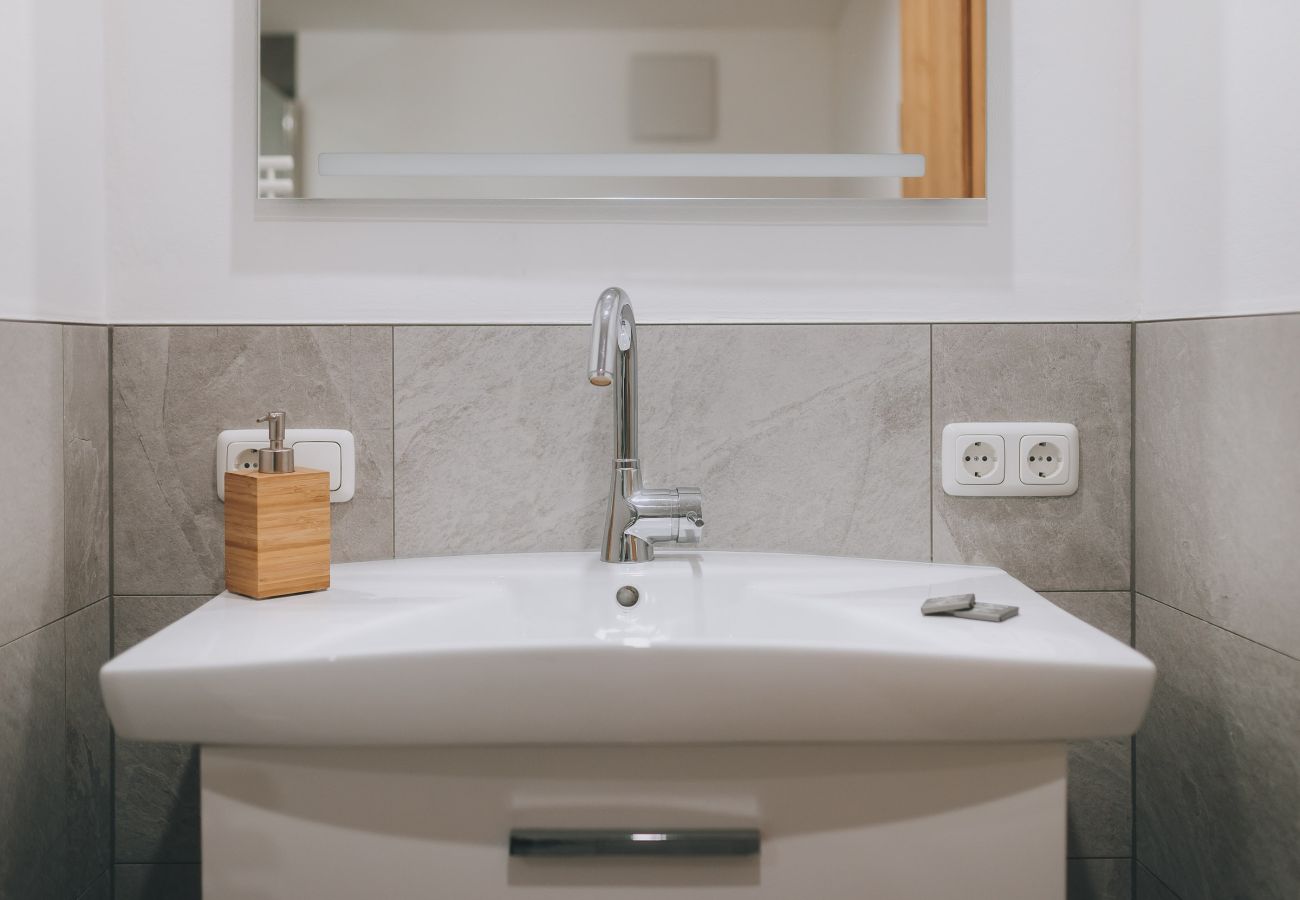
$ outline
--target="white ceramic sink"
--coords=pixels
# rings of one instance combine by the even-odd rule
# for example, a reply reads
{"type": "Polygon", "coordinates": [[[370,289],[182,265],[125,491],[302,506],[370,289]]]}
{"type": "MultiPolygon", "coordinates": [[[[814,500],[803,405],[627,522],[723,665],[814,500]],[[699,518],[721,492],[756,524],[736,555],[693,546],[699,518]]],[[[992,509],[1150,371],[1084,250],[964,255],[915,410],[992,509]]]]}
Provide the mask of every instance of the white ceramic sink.
{"type": "Polygon", "coordinates": [[[337,565],[327,592],[255,602],[227,592],[116,658],[101,671],[103,691],[113,723],[124,738],[223,745],[354,746],[359,745],[681,743],[744,742],[1054,741],[1133,733],[1153,690],[1154,666],[1140,654],[1059,609],[999,569],[784,555],[706,552],[662,554],[652,563],[624,566],[601,563],[593,552],[400,560],[337,565]],[[1018,605],[1020,616],[999,624],[919,614],[924,598],[970,591],[981,601],[1018,605]],[[627,610],[614,597],[623,584],[637,587],[641,600],[627,610]]]}

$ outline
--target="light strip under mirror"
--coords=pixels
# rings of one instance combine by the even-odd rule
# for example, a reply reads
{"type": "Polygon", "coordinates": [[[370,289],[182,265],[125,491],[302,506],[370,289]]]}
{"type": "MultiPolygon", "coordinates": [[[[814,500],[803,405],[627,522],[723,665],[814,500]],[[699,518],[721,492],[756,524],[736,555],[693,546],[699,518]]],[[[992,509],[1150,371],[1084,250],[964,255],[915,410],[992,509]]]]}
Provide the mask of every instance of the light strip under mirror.
{"type": "Polygon", "coordinates": [[[821,178],[922,177],[925,173],[925,157],[921,154],[843,154],[675,153],[549,154],[371,153],[326,152],[318,154],[318,171],[321,176],[424,177],[532,177],[821,178]]]}

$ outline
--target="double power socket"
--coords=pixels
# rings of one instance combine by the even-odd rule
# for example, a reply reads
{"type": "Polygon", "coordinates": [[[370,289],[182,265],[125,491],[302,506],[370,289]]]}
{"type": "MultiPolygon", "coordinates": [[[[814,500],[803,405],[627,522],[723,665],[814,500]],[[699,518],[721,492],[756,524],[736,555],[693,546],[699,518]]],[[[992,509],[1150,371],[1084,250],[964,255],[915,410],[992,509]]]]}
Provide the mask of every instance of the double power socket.
{"type": "Polygon", "coordinates": [[[943,485],[946,493],[957,496],[1065,496],[1077,492],[1079,475],[1079,438],[1077,429],[1073,424],[1041,422],[1015,423],[972,422],[947,424],[943,431],[942,459],[943,485]]]}

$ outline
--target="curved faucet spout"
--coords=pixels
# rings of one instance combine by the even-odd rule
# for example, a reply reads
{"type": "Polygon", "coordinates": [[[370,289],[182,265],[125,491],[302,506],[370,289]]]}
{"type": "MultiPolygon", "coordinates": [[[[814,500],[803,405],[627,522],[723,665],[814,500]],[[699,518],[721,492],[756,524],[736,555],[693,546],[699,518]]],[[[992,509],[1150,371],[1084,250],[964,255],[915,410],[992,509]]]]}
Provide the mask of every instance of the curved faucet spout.
{"type": "Polygon", "coordinates": [[[593,319],[593,331],[588,373],[590,382],[597,386],[608,386],[612,383],[617,354],[620,349],[626,349],[622,340],[624,314],[634,328],[634,323],[629,296],[617,286],[605,290],[598,299],[593,319]]]}
{"type": "Polygon", "coordinates": [[[615,391],[615,459],[634,460],[638,455],[638,432],[636,354],[636,323],[629,296],[621,288],[611,287],[602,292],[595,307],[588,375],[591,384],[599,386],[613,386],[615,391]]]}

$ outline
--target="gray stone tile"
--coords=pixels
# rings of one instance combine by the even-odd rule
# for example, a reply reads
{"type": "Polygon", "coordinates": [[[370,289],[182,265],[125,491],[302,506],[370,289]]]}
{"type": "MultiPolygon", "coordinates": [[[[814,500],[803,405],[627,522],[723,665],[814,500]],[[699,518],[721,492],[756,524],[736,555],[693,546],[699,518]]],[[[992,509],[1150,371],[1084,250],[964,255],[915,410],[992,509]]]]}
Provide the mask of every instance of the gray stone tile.
{"type": "Polygon", "coordinates": [[[101,326],[63,326],[63,397],[64,551],[66,611],[73,612],[108,596],[109,590],[109,437],[110,429],[108,328],[101,326]]]}
{"type": "MultiPolygon", "coordinates": [[[[1068,815],[1068,852],[1071,857],[1125,857],[1132,853],[1132,742],[1129,737],[1071,743],[1069,750],[1068,815]]],[[[1081,592],[1077,593],[1046,593],[1045,597],[1077,617],[1125,643],[1130,643],[1131,625],[1131,595],[1127,592],[1081,592]]]]}
{"type": "Polygon", "coordinates": [[[112,828],[111,760],[112,754],[112,735],[99,687],[98,672],[110,655],[110,601],[104,599],[64,619],[65,633],[67,804],[68,869],[73,893],[88,888],[111,864],[112,828]]]}
{"type": "Polygon", "coordinates": [[[6,479],[0,529],[0,645],[32,631],[64,615],[63,502],[63,374],[61,326],[30,323],[0,322],[0,459],[0,468],[22,476],[6,479]]]}
{"type": "Polygon", "coordinates": [[[115,757],[116,860],[120,862],[197,862],[200,858],[199,759],[197,748],[189,745],[142,743],[118,739],[115,757]]]}
{"type": "MultiPolygon", "coordinates": [[[[704,489],[706,508],[705,549],[746,549],[923,559],[928,558],[928,327],[907,325],[752,326],[645,326],[640,329],[641,453],[649,486],[697,485],[704,489]],[[772,509],[782,522],[808,525],[774,528],[772,509]]],[[[607,494],[612,446],[612,396],[585,380],[589,328],[575,327],[416,327],[396,329],[397,554],[401,556],[593,548],[596,544],[607,494]],[[502,377],[516,359],[518,377],[502,377]]]]}
{"type": "Polygon", "coordinates": [[[112,886],[110,870],[106,869],[78,896],[76,900],[112,900],[112,886]]]}
{"type": "Polygon", "coordinates": [[[1182,900],[1170,890],[1139,861],[1136,868],[1137,869],[1135,885],[1135,900],[1182,900]]]}
{"type": "Polygon", "coordinates": [[[0,898],[31,900],[63,900],[69,893],[65,834],[64,625],[62,620],[0,647],[0,883],[0,898]]]}
{"type": "Polygon", "coordinates": [[[928,472],[929,328],[922,325],[663,326],[646,329],[642,353],[643,456],[659,484],[701,484],[706,497],[707,546],[720,549],[762,550],[925,560],[929,559],[928,472]],[[792,526],[773,528],[773,520],[792,526]]]}
{"type": "Polygon", "coordinates": [[[200,866],[196,864],[117,864],[115,868],[115,879],[114,900],[201,900],[202,895],[200,866]]]}
{"type": "Polygon", "coordinates": [[[205,596],[119,596],[113,598],[114,612],[112,643],[112,652],[114,657],[203,605],[212,598],[205,596]]]}
{"type": "Polygon", "coordinates": [[[1093,859],[1069,859],[1067,867],[1067,900],[1133,900],[1132,863],[1131,858],[1097,858],[1093,859]]]}
{"type": "Polygon", "coordinates": [[[1136,361],[1137,587],[1140,592],[1300,659],[1300,612],[1296,586],[1300,581],[1300,469],[1290,461],[1300,436],[1300,315],[1139,324],[1136,361]]]}
{"type": "Polygon", "coordinates": [[[1131,855],[1133,844],[1132,789],[1132,738],[1109,738],[1071,743],[1068,752],[1068,855],[1073,858],[1131,855]]]}
{"type": "Polygon", "coordinates": [[[585,378],[588,330],[582,327],[398,327],[394,332],[396,496],[396,552],[398,556],[584,549],[595,546],[609,478],[612,432],[608,393],[592,387],[585,378]]]}
{"type": "Polygon", "coordinates": [[[342,504],[331,504],[331,557],[333,562],[357,561],[389,558],[393,556],[394,538],[394,500],[389,489],[387,497],[355,496],[352,500],[342,504]]]}
{"type": "MultiPolygon", "coordinates": [[[[199,857],[198,749],[188,745],[141,743],[117,739],[114,763],[116,856],[117,862],[197,862],[199,857]]],[[[120,653],[203,604],[207,597],[114,597],[114,653],[120,653]]]]}
{"type": "Polygon", "coordinates": [[[1137,857],[1184,900],[1219,900],[1239,897],[1254,900],[1291,900],[1300,895],[1300,757],[1300,662],[1139,594],[1136,633],[1138,649],[1155,661],[1159,673],[1151,708],[1137,739],[1137,857]]]}
{"type": "Polygon", "coordinates": [[[240,327],[131,327],[114,329],[114,482],[115,586],[119,594],[213,594],[222,588],[223,529],[221,505],[216,496],[212,457],[216,434],[224,428],[255,427],[256,417],[272,407],[287,410],[291,427],[344,427],[354,431],[357,451],[357,495],[350,504],[334,504],[334,561],[391,557],[392,461],[392,329],[386,326],[240,327]]]}
{"type": "Polygon", "coordinates": [[[1041,595],[1076,617],[1126,644],[1132,644],[1132,595],[1127,591],[1083,591],[1079,592],[1046,592],[1041,595]]]}
{"type": "Polygon", "coordinates": [[[936,562],[998,565],[1037,590],[1129,590],[1130,585],[1131,326],[1123,324],[934,325],[933,442],[938,449],[944,425],[964,421],[1060,421],[1074,423],[1080,431],[1080,489],[1071,497],[1033,498],[950,497],[943,492],[939,452],[933,453],[933,553],[936,562]]]}

